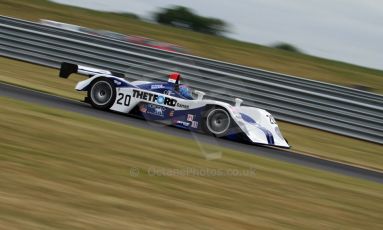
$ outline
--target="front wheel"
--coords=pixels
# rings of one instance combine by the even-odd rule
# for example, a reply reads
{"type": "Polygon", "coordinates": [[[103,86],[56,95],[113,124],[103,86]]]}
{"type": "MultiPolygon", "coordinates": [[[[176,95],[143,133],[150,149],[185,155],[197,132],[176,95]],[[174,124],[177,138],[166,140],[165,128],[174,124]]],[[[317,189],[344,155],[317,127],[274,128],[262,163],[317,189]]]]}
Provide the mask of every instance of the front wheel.
{"type": "Polygon", "coordinates": [[[88,98],[91,105],[95,108],[102,110],[108,110],[113,104],[115,100],[116,96],[116,91],[112,81],[108,79],[102,78],[101,79],[97,79],[93,82],[92,83],[90,88],[88,91],[88,98]]]}
{"type": "Polygon", "coordinates": [[[206,132],[210,134],[215,136],[220,137],[226,136],[231,126],[232,119],[231,118],[229,114],[225,109],[221,108],[213,108],[209,110],[208,110],[204,117],[204,128],[206,132]]]}

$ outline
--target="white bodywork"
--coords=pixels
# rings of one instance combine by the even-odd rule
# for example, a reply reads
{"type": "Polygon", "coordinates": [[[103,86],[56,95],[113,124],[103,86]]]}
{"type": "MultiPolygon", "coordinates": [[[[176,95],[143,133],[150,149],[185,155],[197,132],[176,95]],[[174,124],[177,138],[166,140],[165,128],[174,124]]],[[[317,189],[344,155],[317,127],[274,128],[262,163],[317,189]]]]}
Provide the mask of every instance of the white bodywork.
{"type": "MultiPolygon", "coordinates": [[[[165,97],[176,100],[177,102],[175,107],[163,104],[162,106],[170,108],[174,108],[177,110],[187,110],[199,108],[208,105],[218,105],[225,108],[230,114],[233,119],[250,140],[255,143],[260,144],[270,145],[264,130],[268,130],[272,134],[274,141],[274,145],[280,147],[290,147],[282,135],[277,124],[271,114],[265,110],[257,108],[244,106],[233,106],[227,103],[213,100],[206,100],[202,99],[198,100],[186,100],[169,96],[165,97]],[[244,120],[241,114],[245,114],[253,119],[255,123],[244,120]]],[[[145,92],[159,96],[163,96],[164,95],[147,90],[139,89],[136,88],[116,87],[116,95],[122,95],[122,103],[117,103],[119,96],[116,99],[113,105],[110,109],[117,112],[128,113],[140,102],[147,102],[149,101],[133,97],[133,90],[138,90],[141,92],[145,92]],[[129,103],[126,103],[125,97],[128,96],[129,103]]],[[[86,80],[79,82],[76,87],[77,90],[82,90],[92,82],[95,78],[102,77],[110,77],[110,75],[97,75],[86,80]]],[[[118,78],[115,83],[119,81],[126,81],[122,78],[118,78]]],[[[130,84],[134,85],[135,81],[130,84]]],[[[116,77],[112,78],[116,80],[116,77]]]]}
{"type": "Polygon", "coordinates": [[[116,98],[110,110],[124,113],[128,113],[141,102],[157,104],[163,107],[171,108],[176,111],[186,111],[201,108],[207,105],[214,105],[224,107],[229,113],[233,120],[252,143],[288,148],[291,147],[283,137],[272,115],[265,110],[257,108],[245,106],[241,106],[242,99],[235,99],[235,105],[233,106],[227,103],[213,100],[207,100],[203,98],[204,93],[200,91],[196,91],[199,97],[195,100],[188,100],[143,89],[136,87],[141,84],[150,83],[143,81],[130,82],[120,77],[113,76],[111,72],[103,70],[81,66],[78,66],[77,73],[93,76],[83,81],[78,82],[76,86],[76,90],[82,91],[87,89],[94,80],[101,77],[105,77],[113,80],[115,84],[116,94],[116,98]],[[160,98],[173,102],[173,104],[160,103],[152,98],[160,98]],[[137,91],[148,97],[137,98],[137,91]]]}

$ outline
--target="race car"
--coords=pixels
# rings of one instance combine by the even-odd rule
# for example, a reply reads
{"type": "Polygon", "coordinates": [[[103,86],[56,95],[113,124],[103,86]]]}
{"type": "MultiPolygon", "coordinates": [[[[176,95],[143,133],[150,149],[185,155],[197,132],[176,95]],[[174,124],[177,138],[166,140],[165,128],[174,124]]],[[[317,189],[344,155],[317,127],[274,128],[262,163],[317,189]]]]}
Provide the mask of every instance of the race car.
{"type": "Polygon", "coordinates": [[[59,75],[62,78],[68,78],[71,74],[75,73],[87,75],[88,79],[78,82],[75,89],[79,91],[87,91],[87,96],[84,101],[91,104],[94,108],[102,110],[109,110],[127,114],[145,119],[149,121],[159,122],[167,125],[228,139],[241,142],[245,142],[260,145],[265,145],[286,148],[290,148],[290,146],[282,135],[276,121],[270,113],[262,109],[241,105],[243,101],[236,97],[234,106],[224,102],[214,100],[204,99],[205,93],[197,90],[193,92],[187,85],[181,84],[181,77],[180,73],[172,73],[168,74],[168,80],[163,82],[133,81],[128,81],[123,74],[113,72],[96,68],[83,66],[69,63],[62,63],[59,75]]]}

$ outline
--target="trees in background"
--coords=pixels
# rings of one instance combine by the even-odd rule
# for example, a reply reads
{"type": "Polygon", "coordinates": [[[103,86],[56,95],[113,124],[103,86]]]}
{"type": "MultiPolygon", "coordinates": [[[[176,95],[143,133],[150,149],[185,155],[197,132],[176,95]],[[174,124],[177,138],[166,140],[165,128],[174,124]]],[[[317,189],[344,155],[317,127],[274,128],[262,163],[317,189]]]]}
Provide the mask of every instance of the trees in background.
{"type": "MultiPolygon", "coordinates": [[[[154,20],[159,23],[176,27],[189,29],[198,32],[214,35],[222,36],[226,32],[228,32],[228,26],[226,22],[220,19],[214,18],[205,17],[198,15],[191,9],[186,7],[180,6],[176,6],[169,8],[163,8],[159,11],[153,14],[154,20]]],[[[279,49],[295,53],[303,53],[300,49],[290,44],[281,42],[276,44],[272,45],[273,48],[279,49]]]]}
{"type": "Polygon", "coordinates": [[[294,46],[290,44],[286,43],[279,43],[272,46],[274,48],[283,50],[296,53],[304,53],[301,50],[294,46]]]}
{"type": "Polygon", "coordinates": [[[227,32],[227,24],[223,20],[219,19],[200,16],[196,14],[190,9],[186,7],[180,6],[176,6],[172,8],[165,8],[158,12],[154,14],[154,19],[159,23],[173,26],[177,27],[186,28],[198,32],[215,35],[223,35],[223,33],[227,32]]]}

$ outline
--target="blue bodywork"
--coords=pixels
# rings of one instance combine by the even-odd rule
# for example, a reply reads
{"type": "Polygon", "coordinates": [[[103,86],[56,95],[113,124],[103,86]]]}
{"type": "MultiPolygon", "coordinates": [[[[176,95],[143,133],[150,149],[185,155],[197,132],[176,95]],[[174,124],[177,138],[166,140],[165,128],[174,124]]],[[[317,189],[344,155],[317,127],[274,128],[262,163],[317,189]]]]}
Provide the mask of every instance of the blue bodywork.
{"type": "MultiPolygon", "coordinates": [[[[175,126],[184,129],[194,131],[203,131],[202,125],[203,115],[205,111],[205,107],[201,107],[193,109],[183,110],[177,110],[159,105],[145,102],[141,102],[133,113],[141,117],[146,120],[155,121],[175,126]]],[[[179,85],[179,90],[175,91],[175,85],[167,82],[160,82],[158,83],[146,83],[134,86],[135,87],[146,90],[179,98],[187,100],[193,100],[190,90],[186,85],[179,85]]],[[[239,129],[233,129],[225,138],[238,141],[248,141],[248,138],[245,137],[239,129]]],[[[245,114],[241,114],[245,121],[256,124],[256,122],[250,117],[245,114]]],[[[270,143],[272,143],[272,135],[264,129],[262,129],[265,133],[270,143]]]]}
{"type": "MultiPolygon", "coordinates": [[[[137,107],[132,113],[133,113],[142,117],[146,120],[157,121],[168,123],[177,127],[194,131],[197,131],[201,129],[201,125],[202,115],[204,111],[204,107],[186,110],[177,110],[163,106],[155,104],[145,102],[141,102],[137,107]]],[[[165,82],[158,82],[156,83],[147,83],[136,85],[136,87],[142,89],[187,100],[193,100],[190,90],[186,85],[180,85],[178,90],[175,89],[176,85],[171,83],[165,82]]]]}

